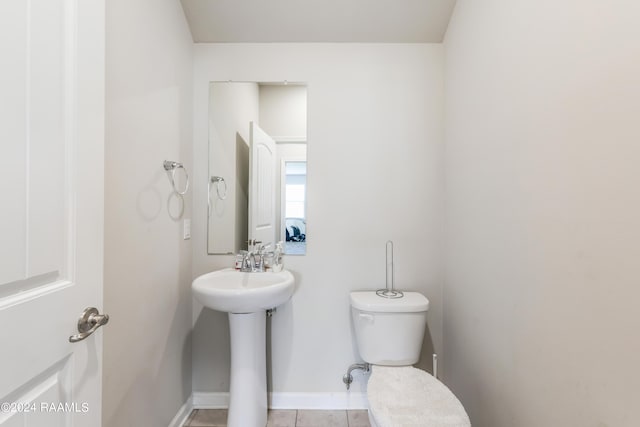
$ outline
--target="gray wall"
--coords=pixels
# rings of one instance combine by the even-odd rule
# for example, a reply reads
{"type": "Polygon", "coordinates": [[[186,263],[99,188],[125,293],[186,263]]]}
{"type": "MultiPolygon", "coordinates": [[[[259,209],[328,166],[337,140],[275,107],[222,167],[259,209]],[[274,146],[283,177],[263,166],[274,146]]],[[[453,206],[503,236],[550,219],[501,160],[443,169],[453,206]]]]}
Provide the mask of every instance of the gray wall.
{"type": "Polygon", "coordinates": [[[445,40],[446,64],[446,282],[444,294],[445,379],[466,406],[474,427],[607,426],[638,426],[640,394],[639,354],[640,242],[640,142],[640,4],[627,1],[592,1],[459,0],[445,40]]]}
{"type": "MultiPolygon", "coordinates": [[[[430,351],[442,349],[441,273],[443,98],[443,49],[441,45],[403,44],[204,44],[196,45],[194,77],[195,100],[193,277],[234,263],[231,256],[206,256],[206,174],[208,81],[277,81],[306,82],[308,86],[308,243],[306,256],[287,256],[284,264],[296,277],[297,287],[291,302],[281,307],[271,321],[272,388],[276,392],[345,392],[342,376],[349,365],[359,360],[350,324],[349,291],[356,289],[378,289],[385,284],[385,243],[389,238],[395,241],[396,287],[423,291],[431,301],[425,367],[430,368],[430,351]]],[[[225,314],[212,311],[194,303],[194,392],[228,392],[229,358],[228,326],[225,314]]],[[[360,377],[351,390],[361,392],[363,383],[360,377]]]]}
{"type": "Polygon", "coordinates": [[[179,2],[172,0],[108,0],[106,4],[106,98],[105,197],[105,250],[104,309],[111,317],[108,327],[104,328],[104,363],[103,426],[108,427],[155,427],[168,425],[191,393],[191,292],[191,243],[183,240],[181,219],[176,219],[184,206],[184,218],[190,218],[190,192],[183,201],[171,195],[171,187],[162,166],[164,159],[182,161],[192,172],[192,41],[179,2]]]}

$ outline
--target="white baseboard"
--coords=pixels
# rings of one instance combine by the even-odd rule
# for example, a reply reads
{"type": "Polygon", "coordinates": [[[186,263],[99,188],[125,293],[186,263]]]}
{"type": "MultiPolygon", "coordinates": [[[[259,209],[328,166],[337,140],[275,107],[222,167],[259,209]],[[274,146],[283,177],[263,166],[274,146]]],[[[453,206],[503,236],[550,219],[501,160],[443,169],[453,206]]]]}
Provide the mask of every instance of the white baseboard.
{"type": "Polygon", "coordinates": [[[170,423],[168,427],[182,427],[190,415],[194,408],[191,395],[178,411],[177,413],[170,423]]]}
{"type": "Polygon", "coordinates": [[[332,409],[343,410],[359,410],[368,408],[368,402],[366,397],[366,393],[358,392],[332,392],[324,393],[321,392],[317,393],[269,393],[269,408],[276,409],[321,409],[328,410],[332,409]]]}
{"type": "Polygon", "coordinates": [[[229,402],[229,392],[193,392],[192,399],[194,409],[223,409],[228,408],[229,402]]]}
{"type": "MultiPolygon", "coordinates": [[[[272,409],[334,409],[359,410],[368,408],[368,402],[366,397],[366,393],[359,392],[309,393],[269,393],[268,400],[268,406],[272,409]]],[[[192,399],[193,409],[221,409],[228,408],[229,400],[229,394],[220,392],[194,392],[192,399]]]]}

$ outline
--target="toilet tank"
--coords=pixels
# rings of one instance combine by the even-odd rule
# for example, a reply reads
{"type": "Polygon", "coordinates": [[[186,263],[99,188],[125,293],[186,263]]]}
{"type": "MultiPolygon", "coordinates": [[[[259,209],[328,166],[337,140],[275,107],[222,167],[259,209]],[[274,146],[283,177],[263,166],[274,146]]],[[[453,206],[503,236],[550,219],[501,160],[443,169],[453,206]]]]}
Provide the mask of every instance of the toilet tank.
{"type": "Polygon", "coordinates": [[[426,324],[426,318],[429,302],[425,296],[417,292],[405,292],[402,298],[391,299],[378,296],[375,291],[360,291],[350,293],[351,310],[357,345],[360,355],[365,362],[377,365],[399,366],[415,364],[419,360],[426,324]]]}

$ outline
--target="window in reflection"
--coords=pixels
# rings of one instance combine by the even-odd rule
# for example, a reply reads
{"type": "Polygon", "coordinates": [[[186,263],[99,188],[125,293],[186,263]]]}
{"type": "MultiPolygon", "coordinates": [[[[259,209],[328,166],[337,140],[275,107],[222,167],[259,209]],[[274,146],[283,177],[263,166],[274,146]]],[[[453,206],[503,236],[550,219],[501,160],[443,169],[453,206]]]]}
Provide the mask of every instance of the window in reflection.
{"type": "Polygon", "coordinates": [[[284,203],[285,223],[283,240],[285,241],[285,253],[290,254],[303,254],[306,250],[306,221],[305,210],[306,178],[306,161],[284,161],[284,194],[282,195],[284,203]]]}

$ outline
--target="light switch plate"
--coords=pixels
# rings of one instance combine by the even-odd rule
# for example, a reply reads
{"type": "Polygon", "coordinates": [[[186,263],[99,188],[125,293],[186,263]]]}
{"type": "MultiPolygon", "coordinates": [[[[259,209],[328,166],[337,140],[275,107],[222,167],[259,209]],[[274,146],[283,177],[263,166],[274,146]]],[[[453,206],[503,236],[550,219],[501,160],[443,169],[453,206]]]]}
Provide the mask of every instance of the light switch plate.
{"type": "Polygon", "coordinates": [[[183,224],[183,239],[185,240],[189,240],[191,237],[191,220],[189,219],[184,219],[183,224]]]}

